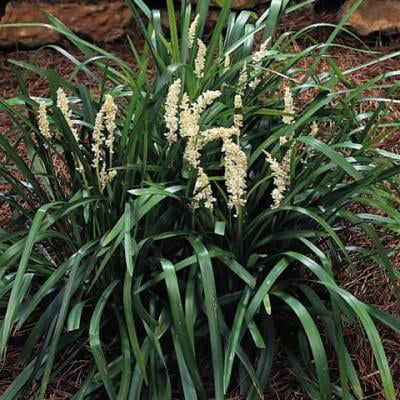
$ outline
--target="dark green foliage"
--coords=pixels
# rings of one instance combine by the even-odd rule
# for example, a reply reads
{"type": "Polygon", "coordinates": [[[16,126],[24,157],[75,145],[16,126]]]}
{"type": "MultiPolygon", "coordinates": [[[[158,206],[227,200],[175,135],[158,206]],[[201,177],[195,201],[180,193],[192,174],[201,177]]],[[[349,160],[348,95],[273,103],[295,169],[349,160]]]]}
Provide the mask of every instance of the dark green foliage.
{"type": "MultiPolygon", "coordinates": [[[[13,189],[5,196],[19,222],[14,232],[0,231],[0,302],[1,311],[0,350],[3,356],[12,333],[34,321],[34,326],[19,356],[25,368],[0,398],[16,400],[33,379],[38,382],[37,393],[43,399],[50,381],[63,371],[85,346],[90,352],[93,365],[75,399],[83,399],[102,387],[110,399],[171,399],[173,393],[188,399],[222,399],[237,387],[247,399],[258,399],[267,390],[278,339],[304,388],[312,399],[363,398],[362,387],[343,338],[343,324],[360,324],[368,337],[380,372],[385,399],[395,400],[393,381],[375,322],[400,332],[400,321],[363,303],[335,283],[335,272],[349,264],[356,255],[369,256],[389,273],[396,291],[397,276],[375,230],[379,227],[398,234],[400,217],[395,191],[399,180],[399,156],[377,147],[382,130],[398,129],[399,123],[385,123],[385,103],[375,112],[356,114],[360,104],[367,100],[366,90],[385,86],[380,76],[357,88],[329,57],[330,70],[321,74],[302,70],[299,62],[308,55],[325,56],[334,38],[297,53],[291,52],[290,39],[307,31],[283,35],[271,41],[258,71],[253,60],[253,42],[256,31],[271,36],[281,15],[292,11],[286,0],[273,0],[269,10],[255,22],[247,11],[232,14],[228,0],[209,39],[204,78],[197,79],[193,69],[198,45],[188,50],[188,31],[192,15],[199,14],[198,32],[202,32],[207,19],[208,1],[199,1],[195,13],[188,1],[182,1],[180,26],[173,15],[172,1],[168,1],[170,32],[167,36],[161,28],[160,15],[138,0],[128,3],[147,42],[142,54],[131,44],[137,60],[138,72],[111,54],[75,36],[59,21],[49,15],[50,23],[80,49],[88,62],[80,62],[67,53],[77,70],[89,73],[98,84],[99,96],[51,71],[16,61],[17,66],[47,77],[53,90],[51,99],[30,98],[19,75],[20,96],[0,103],[1,110],[12,118],[28,155],[24,160],[2,134],[0,147],[9,160],[0,166],[0,175],[13,189]],[[240,72],[245,64],[262,79],[254,89],[247,88],[243,96],[244,126],[236,141],[248,159],[246,204],[237,214],[229,208],[220,142],[214,140],[203,148],[201,161],[217,200],[212,211],[202,206],[192,209],[196,174],[183,160],[186,137],[169,146],[165,138],[165,101],[169,85],[179,77],[192,103],[206,90],[220,90],[222,94],[200,117],[200,128],[232,127],[240,72]],[[93,126],[107,93],[119,104],[112,167],[118,174],[103,188],[92,165],[93,126]],[[280,163],[291,153],[288,186],[279,207],[271,209],[274,179],[263,152],[267,151],[280,163]],[[80,144],[55,101],[60,87],[69,93],[74,126],[79,128],[80,144]],[[39,103],[46,99],[51,131],[58,134],[49,140],[40,131],[37,124],[39,103]],[[285,124],[282,86],[291,86],[296,108],[293,123],[285,124]],[[343,235],[352,230],[363,231],[373,244],[372,250],[344,242],[343,235]],[[62,184],[50,155],[57,152],[67,173],[62,184]],[[73,342],[82,346],[62,364],[58,359],[73,342]],[[148,58],[153,58],[157,72],[154,83],[147,78],[148,58]],[[333,374],[327,361],[333,351],[339,374],[333,374]],[[88,68],[92,64],[104,72],[97,79],[88,68]],[[297,100],[310,88],[313,92],[306,102],[297,100]],[[224,69],[225,55],[230,55],[231,64],[224,69]],[[204,379],[213,380],[213,394],[204,379]],[[143,13],[150,21],[141,21],[143,13]],[[311,134],[313,125],[320,127],[311,134]]],[[[396,81],[386,92],[389,100],[399,85],[396,81]]],[[[106,150],[103,157],[110,163],[111,154],[106,150]]]]}

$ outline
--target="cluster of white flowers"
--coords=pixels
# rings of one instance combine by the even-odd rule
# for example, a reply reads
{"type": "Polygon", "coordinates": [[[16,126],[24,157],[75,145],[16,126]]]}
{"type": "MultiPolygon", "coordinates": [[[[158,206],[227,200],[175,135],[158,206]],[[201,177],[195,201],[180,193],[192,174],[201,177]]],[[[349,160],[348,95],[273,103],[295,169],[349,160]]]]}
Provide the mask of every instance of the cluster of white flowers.
{"type": "Polygon", "coordinates": [[[262,71],[262,63],[268,53],[268,45],[271,39],[272,38],[268,38],[262,43],[261,44],[259,50],[254,53],[252,58],[253,60],[253,68],[251,76],[252,80],[249,85],[252,89],[256,88],[261,81],[260,75],[262,71]]]}
{"type": "MultiPolygon", "coordinates": [[[[294,120],[294,115],[295,111],[294,106],[294,101],[289,87],[285,87],[284,102],[284,112],[291,115],[284,115],[282,118],[282,122],[287,125],[291,124],[294,120]]],[[[288,141],[288,139],[292,139],[293,135],[293,133],[291,133],[288,138],[284,136],[279,137],[279,142],[281,146],[286,144],[288,141]]]]}
{"type": "Polygon", "coordinates": [[[235,110],[234,117],[234,126],[240,129],[241,128],[243,127],[243,117],[242,110],[243,104],[242,95],[240,94],[236,94],[234,98],[234,106],[235,110]]]}
{"type": "Polygon", "coordinates": [[[63,114],[64,118],[68,125],[77,143],[79,144],[79,136],[77,130],[73,125],[72,119],[71,118],[72,114],[72,110],[69,109],[69,102],[67,97],[63,89],[61,88],[60,87],[57,91],[57,106],[63,114]]]}
{"type": "MultiPolygon", "coordinates": [[[[57,106],[63,114],[64,118],[68,125],[73,136],[74,136],[75,140],[80,147],[82,147],[79,137],[77,129],[73,125],[72,119],[71,118],[72,114],[72,110],[69,109],[69,102],[67,97],[63,89],[59,88],[57,91],[57,106]]],[[[77,166],[77,170],[83,174],[84,170],[81,161],[76,157],[77,166]]]]}
{"type": "Polygon", "coordinates": [[[248,64],[244,63],[241,69],[238,82],[237,91],[234,98],[234,106],[235,110],[234,117],[234,126],[240,129],[243,127],[243,115],[242,111],[243,103],[243,98],[244,92],[248,83],[248,76],[247,65],[248,64]]]}
{"type": "Polygon", "coordinates": [[[200,138],[201,146],[203,147],[208,143],[216,140],[220,140],[220,138],[223,142],[229,139],[234,135],[238,135],[240,134],[240,130],[236,127],[227,128],[223,127],[218,127],[214,128],[211,128],[206,130],[202,132],[200,138]]]}
{"type": "Polygon", "coordinates": [[[235,208],[235,217],[237,217],[241,209],[245,204],[247,169],[247,159],[245,153],[240,149],[239,145],[228,139],[224,141],[222,149],[224,153],[225,181],[229,197],[228,206],[230,208],[235,208]]]}
{"type": "MultiPolygon", "coordinates": [[[[223,144],[223,151],[225,151],[225,175],[226,185],[228,189],[229,197],[229,204],[230,208],[235,207],[237,212],[241,203],[242,205],[246,185],[245,181],[246,171],[246,164],[244,168],[244,178],[240,168],[243,164],[242,155],[244,155],[236,144],[231,141],[232,135],[239,135],[240,131],[235,127],[230,128],[219,127],[207,129],[196,137],[190,137],[186,146],[184,156],[186,160],[192,167],[201,169],[200,165],[200,150],[208,143],[217,140],[222,140],[223,144]]],[[[207,198],[210,205],[212,196],[211,187],[204,186],[205,178],[201,175],[205,172],[202,169],[202,173],[198,176],[201,177],[202,187],[205,187],[205,194],[198,193],[195,197],[200,199],[207,198]]]]}
{"type": "Polygon", "coordinates": [[[199,131],[199,120],[201,115],[207,107],[213,103],[217,98],[221,96],[221,91],[210,91],[205,92],[199,96],[195,104],[190,107],[189,104],[189,98],[187,94],[188,93],[184,93],[181,104],[180,109],[181,109],[180,116],[180,135],[183,137],[193,137],[197,135],[199,131]]]}
{"type": "MultiPolygon", "coordinates": [[[[271,154],[265,151],[264,152],[266,156],[266,160],[271,169],[274,180],[274,188],[272,192],[272,197],[273,201],[272,208],[278,208],[281,204],[284,198],[285,193],[290,182],[290,160],[293,152],[296,148],[295,144],[291,144],[280,164],[276,159],[273,158],[271,154]]],[[[294,101],[289,86],[285,87],[284,102],[285,107],[284,108],[285,113],[290,114],[282,117],[283,124],[291,124],[294,120],[294,115],[295,111],[294,106],[294,101]]],[[[279,145],[284,146],[293,136],[293,132],[289,137],[281,136],[279,139],[279,145]]]]}
{"type": "Polygon", "coordinates": [[[93,154],[92,167],[98,170],[100,162],[102,158],[102,147],[104,138],[102,131],[103,127],[104,117],[102,109],[96,115],[94,127],[92,137],[93,135],[93,139],[92,150],[93,154]]]}
{"type": "Polygon", "coordinates": [[[279,143],[281,146],[285,145],[288,141],[288,140],[285,136],[281,136],[279,139],[279,143]]]}
{"type": "Polygon", "coordinates": [[[105,144],[109,151],[111,158],[114,153],[114,149],[113,147],[115,135],[114,134],[116,127],[115,120],[118,109],[111,95],[105,95],[105,101],[103,107],[104,116],[105,122],[105,126],[108,132],[108,135],[106,139],[105,144]]]}
{"type": "Polygon", "coordinates": [[[285,124],[290,124],[293,122],[294,118],[294,112],[295,114],[293,95],[292,97],[291,91],[289,87],[285,87],[284,102],[284,112],[291,115],[284,115],[282,118],[282,122],[285,124]]]}
{"type": "Polygon", "coordinates": [[[220,97],[222,93],[218,90],[208,90],[199,96],[193,108],[193,113],[195,117],[199,118],[200,114],[205,111],[206,108],[213,103],[216,99],[220,97]]]}
{"type": "MultiPolygon", "coordinates": [[[[241,134],[238,126],[234,126],[230,128],[221,127],[211,128],[200,133],[199,119],[203,111],[222,94],[218,91],[207,91],[200,96],[192,107],[189,107],[187,95],[182,101],[180,118],[181,136],[188,138],[184,154],[184,159],[194,168],[199,168],[200,162],[200,152],[207,143],[217,140],[222,140],[223,144],[225,175],[225,179],[229,197],[229,201],[228,206],[235,209],[237,216],[241,207],[245,204],[247,160],[245,154],[241,151],[239,146],[231,140],[232,136],[241,134]]],[[[209,199],[204,204],[210,207],[212,196],[211,188],[206,185],[205,174],[202,169],[199,178],[199,183],[205,188],[203,193],[196,193],[196,199],[209,199]]],[[[241,96],[240,100],[236,99],[236,103],[241,102],[241,96]]]]}
{"type": "Polygon", "coordinates": [[[206,56],[207,48],[203,41],[200,39],[197,40],[198,46],[198,50],[197,55],[195,61],[195,75],[196,75],[198,79],[200,79],[204,76],[204,72],[206,56]]]}
{"type": "Polygon", "coordinates": [[[226,73],[229,69],[231,63],[231,59],[229,55],[225,55],[224,60],[224,68],[223,72],[226,73]]]}
{"type": "MultiPolygon", "coordinates": [[[[116,176],[117,172],[110,169],[112,164],[112,156],[114,152],[114,132],[116,128],[115,120],[118,109],[111,95],[106,95],[104,103],[100,110],[96,115],[93,133],[92,154],[93,152],[92,167],[95,169],[102,189],[116,176]],[[104,153],[104,147],[107,148],[110,155],[110,167],[107,169],[104,153]],[[107,136],[103,133],[104,127],[108,134],[107,136]]],[[[62,88],[57,89],[57,106],[62,113],[78,144],[80,145],[77,129],[73,125],[71,117],[72,113],[69,107],[68,99],[62,88]]],[[[46,109],[46,104],[40,101],[38,113],[38,124],[41,134],[47,138],[52,138],[50,130],[46,109]]],[[[81,162],[77,160],[78,165],[77,170],[83,173],[83,168],[81,162]]]]}
{"type": "MultiPolygon", "coordinates": [[[[303,163],[307,163],[308,160],[312,158],[316,155],[316,153],[315,149],[310,146],[308,146],[306,150],[306,154],[305,158],[300,161],[303,163]]],[[[318,125],[316,121],[313,121],[311,125],[311,127],[310,131],[308,135],[309,137],[316,138],[319,132],[319,128],[318,125]]]]}
{"type": "Polygon", "coordinates": [[[247,64],[245,63],[244,63],[241,69],[238,82],[238,87],[237,92],[239,95],[243,95],[245,89],[247,84],[248,78],[247,64]]]}
{"type": "Polygon", "coordinates": [[[46,109],[46,105],[43,101],[39,103],[38,116],[38,124],[39,130],[42,135],[48,139],[52,137],[50,130],[48,118],[46,109]]]}
{"type": "Polygon", "coordinates": [[[189,98],[186,92],[182,96],[180,107],[179,121],[180,127],[179,133],[181,137],[189,136],[193,136],[197,134],[198,124],[197,126],[197,121],[193,121],[192,111],[189,102],[189,98]]]}
{"type": "Polygon", "coordinates": [[[195,19],[192,22],[189,29],[188,36],[188,47],[190,50],[193,46],[196,35],[197,27],[198,25],[199,15],[196,15],[195,19]]]}
{"type": "Polygon", "coordinates": [[[165,114],[164,118],[167,129],[165,136],[167,140],[170,145],[177,141],[178,136],[177,135],[179,121],[177,116],[178,112],[179,104],[179,97],[181,89],[181,80],[177,78],[170,86],[167,95],[165,105],[165,114]]]}
{"type": "MultiPolygon", "coordinates": [[[[206,57],[207,48],[203,41],[199,37],[197,40],[197,53],[195,61],[195,69],[194,71],[197,78],[200,79],[204,77],[204,73],[206,57]]],[[[191,49],[195,42],[196,37],[199,18],[199,15],[196,15],[195,19],[192,22],[189,28],[188,37],[188,48],[191,49]]]]}
{"type": "Polygon", "coordinates": [[[224,156],[225,178],[229,198],[228,206],[235,209],[235,217],[245,203],[247,167],[247,161],[245,153],[240,149],[239,145],[232,141],[232,137],[240,135],[240,128],[243,124],[242,107],[242,94],[237,94],[234,99],[235,110],[241,112],[235,114],[235,125],[229,128],[223,127],[217,127],[200,131],[200,119],[202,114],[215,100],[221,96],[221,92],[209,90],[201,94],[191,106],[188,94],[184,93],[179,105],[180,83],[178,78],[169,88],[165,105],[166,113],[164,118],[168,131],[165,135],[170,143],[177,140],[177,131],[182,138],[186,138],[186,145],[183,157],[190,167],[197,169],[197,177],[194,190],[193,208],[197,208],[201,205],[211,209],[216,200],[213,195],[208,176],[200,165],[201,151],[207,143],[221,139],[223,143],[222,149],[224,156]]]}
{"type": "Polygon", "coordinates": [[[319,131],[319,129],[318,125],[316,121],[313,121],[311,125],[311,130],[309,136],[310,136],[314,138],[316,137],[319,131]]]}
{"type": "Polygon", "coordinates": [[[202,146],[201,139],[199,136],[200,127],[199,126],[199,120],[202,113],[207,107],[213,103],[213,101],[221,95],[221,91],[207,91],[201,95],[192,107],[189,106],[189,99],[186,93],[183,96],[181,104],[180,121],[180,133],[181,137],[188,137],[188,139],[184,154],[185,161],[194,168],[197,168],[199,164],[200,152],[202,146]]]}
{"type": "Polygon", "coordinates": [[[93,157],[92,166],[95,168],[99,178],[100,185],[102,189],[116,176],[116,170],[107,170],[106,166],[106,162],[104,158],[104,151],[103,146],[105,145],[109,151],[110,155],[110,166],[111,164],[111,158],[113,153],[114,133],[116,127],[115,122],[117,108],[111,95],[106,95],[104,104],[96,116],[93,132],[93,142],[92,147],[93,157]],[[104,125],[108,133],[107,138],[104,134],[103,131],[104,125]]]}
{"type": "Polygon", "coordinates": [[[194,112],[193,107],[189,107],[189,98],[187,94],[188,93],[184,93],[181,104],[180,121],[180,133],[181,137],[188,137],[184,153],[184,158],[186,162],[194,168],[197,168],[199,164],[200,154],[197,141],[197,136],[199,129],[198,121],[201,114],[194,112]]]}
{"type": "Polygon", "coordinates": [[[100,186],[103,190],[105,188],[107,184],[111,182],[115,177],[117,175],[117,171],[115,170],[106,170],[106,166],[103,162],[99,177],[100,186]]]}
{"type": "Polygon", "coordinates": [[[191,167],[196,168],[199,166],[200,162],[200,141],[199,141],[197,136],[192,136],[188,138],[184,152],[184,159],[191,167]]]}
{"type": "Polygon", "coordinates": [[[282,162],[280,163],[269,153],[265,151],[264,152],[266,156],[266,160],[269,165],[271,169],[274,180],[274,184],[275,188],[273,189],[272,194],[273,203],[270,208],[278,208],[281,204],[284,198],[284,195],[290,182],[290,162],[293,146],[291,146],[283,158],[282,162]]]}
{"type": "Polygon", "coordinates": [[[215,203],[216,199],[213,195],[211,186],[207,175],[204,171],[203,168],[199,167],[197,172],[198,174],[197,179],[195,184],[193,201],[192,205],[196,210],[201,204],[205,207],[209,209],[213,209],[213,203],[215,203]]]}
{"type": "Polygon", "coordinates": [[[207,130],[200,134],[199,119],[206,108],[210,105],[221,95],[221,91],[207,91],[199,97],[192,107],[189,106],[189,99],[187,93],[184,93],[181,104],[180,121],[180,134],[182,138],[186,137],[187,141],[184,153],[184,160],[192,167],[198,169],[198,175],[194,189],[195,193],[193,200],[193,207],[198,208],[202,204],[207,208],[211,209],[216,200],[212,194],[212,189],[208,177],[200,166],[200,152],[206,143],[221,137],[221,135],[227,136],[232,133],[226,128],[215,128],[207,130]]]}

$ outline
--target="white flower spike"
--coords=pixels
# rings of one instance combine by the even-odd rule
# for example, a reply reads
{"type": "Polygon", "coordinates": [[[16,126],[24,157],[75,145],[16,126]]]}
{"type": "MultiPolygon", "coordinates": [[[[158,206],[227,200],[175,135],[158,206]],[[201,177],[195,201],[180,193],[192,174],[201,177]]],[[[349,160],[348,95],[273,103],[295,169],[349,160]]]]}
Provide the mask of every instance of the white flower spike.
{"type": "Polygon", "coordinates": [[[52,137],[49,126],[48,116],[47,115],[46,106],[45,102],[41,101],[39,105],[38,116],[38,125],[40,133],[45,137],[49,139],[52,137]]]}
{"type": "Polygon", "coordinates": [[[198,39],[197,41],[198,45],[198,50],[197,55],[195,61],[195,74],[199,80],[200,79],[204,77],[205,60],[207,48],[205,44],[201,41],[203,40],[198,39]]]}
{"type": "Polygon", "coordinates": [[[190,50],[193,46],[196,35],[197,27],[198,25],[199,15],[196,15],[195,19],[192,22],[189,29],[188,38],[188,47],[190,50]]]}
{"type": "Polygon", "coordinates": [[[179,123],[178,117],[179,101],[179,97],[181,89],[181,80],[177,79],[170,85],[167,96],[165,104],[165,114],[164,119],[167,129],[165,136],[170,146],[173,142],[176,142],[178,138],[177,134],[179,123]]]}

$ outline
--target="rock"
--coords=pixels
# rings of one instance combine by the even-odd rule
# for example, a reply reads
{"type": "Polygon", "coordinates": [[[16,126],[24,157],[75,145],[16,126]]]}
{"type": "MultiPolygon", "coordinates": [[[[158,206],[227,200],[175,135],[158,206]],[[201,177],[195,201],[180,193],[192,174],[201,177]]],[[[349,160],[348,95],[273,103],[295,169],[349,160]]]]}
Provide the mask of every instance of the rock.
{"type": "MultiPolygon", "coordinates": [[[[92,4],[87,4],[75,2],[70,2],[63,4],[37,3],[8,3],[3,16],[0,21],[0,24],[27,23],[32,22],[49,23],[46,17],[43,13],[44,10],[58,18],[73,31],[78,34],[89,38],[95,41],[110,41],[115,39],[124,35],[128,26],[132,19],[130,11],[125,5],[123,1],[117,1],[110,2],[103,1],[92,4]]],[[[48,28],[41,27],[5,28],[0,28],[0,46],[11,46],[17,44],[22,44],[28,46],[36,46],[58,41],[62,37],[57,32],[48,28]]]]}
{"type": "MultiPolygon", "coordinates": [[[[364,0],[350,18],[347,24],[357,31],[360,35],[367,35],[374,32],[381,31],[395,31],[400,30],[400,0],[364,0]]],[[[347,0],[341,12],[342,17],[345,14],[354,3],[354,0],[347,0]]]]}

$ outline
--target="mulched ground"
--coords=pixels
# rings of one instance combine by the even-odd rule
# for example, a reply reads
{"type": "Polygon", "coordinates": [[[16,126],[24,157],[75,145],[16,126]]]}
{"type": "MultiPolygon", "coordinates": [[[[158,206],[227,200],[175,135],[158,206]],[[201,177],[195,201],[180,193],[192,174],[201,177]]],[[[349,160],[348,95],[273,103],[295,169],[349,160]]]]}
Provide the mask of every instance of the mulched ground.
{"type": "MultiPolygon", "coordinates": [[[[359,260],[351,267],[340,272],[338,280],[343,286],[363,300],[393,314],[400,316],[400,307],[396,302],[388,275],[379,267],[366,260],[359,260]]],[[[361,378],[367,399],[379,400],[384,398],[381,392],[379,377],[368,342],[359,327],[346,327],[346,342],[361,378]]],[[[293,371],[287,366],[282,355],[278,355],[267,395],[267,399],[304,400],[308,398],[296,382],[293,371]]],[[[28,62],[37,50],[21,49],[13,49],[0,54],[0,99],[12,97],[15,93],[16,82],[13,72],[13,66],[6,60],[11,59],[28,62]]],[[[87,359],[83,353],[81,361],[73,364],[66,373],[50,386],[50,398],[54,400],[69,399],[79,386],[87,368],[87,359]]],[[[57,70],[65,78],[74,70],[74,66],[55,50],[47,48],[40,51],[36,62],[41,68],[57,70]]],[[[400,339],[388,330],[380,328],[384,343],[391,365],[400,399],[400,339]]],[[[329,51],[343,71],[373,59],[374,55],[359,52],[350,48],[337,48],[329,51]]],[[[400,63],[398,57],[365,68],[351,75],[352,81],[360,85],[378,74],[399,69],[400,63]]],[[[366,38],[367,44],[385,55],[400,47],[400,38],[392,36],[377,35],[366,38]]],[[[102,46],[135,67],[134,60],[126,41],[122,40],[102,46]]],[[[50,90],[45,79],[32,75],[27,77],[28,90],[32,96],[47,96],[50,90]]],[[[283,22],[281,26],[281,31],[296,30],[313,22],[311,15],[297,15],[283,22]]],[[[318,28],[308,38],[294,42],[294,48],[302,49],[314,40],[322,42],[327,38],[330,32],[328,28],[318,28]]],[[[19,371],[18,366],[8,364],[0,375],[0,394],[19,371]]],[[[385,140],[384,146],[400,155],[400,131],[396,131],[385,140]]],[[[389,250],[400,246],[399,239],[382,233],[385,246],[389,250]]],[[[366,238],[355,230],[348,233],[348,240],[356,244],[366,243],[366,238]]],[[[0,206],[0,225],[4,226],[11,218],[7,206],[0,206]]],[[[359,44],[347,36],[341,35],[339,41],[342,45],[359,48],[359,44]]],[[[392,105],[389,118],[400,120],[400,106],[392,105]]],[[[10,125],[6,116],[0,113],[0,132],[4,132],[10,125]]],[[[8,360],[13,359],[18,352],[18,336],[15,340],[15,346],[11,346],[8,353],[8,360]]],[[[81,72],[76,79],[90,86],[94,84],[81,72]]],[[[79,54],[67,43],[61,43],[63,47],[79,58],[79,54]]],[[[400,251],[392,260],[396,268],[400,269],[400,251]]],[[[376,108],[376,102],[372,101],[364,105],[364,110],[376,108]]],[[[324,16],[317,16],[314,22],[324,21],[324,16]]],[[[318,70],[324,70],[328,66],[322,62],[318,70]]],[[[378,97],[384,93],[376,90],[372,95],[378,97]]],[[[141,44],[141,39],[134,34],[134,41],[141,44]]],[[[309,57],[304,63],[313,63],[313,57],[309,57]]],[[[239,397],[232,396],[231,400],[239,400],[239,397]]]]}

